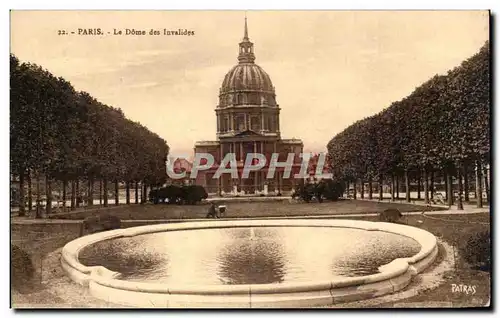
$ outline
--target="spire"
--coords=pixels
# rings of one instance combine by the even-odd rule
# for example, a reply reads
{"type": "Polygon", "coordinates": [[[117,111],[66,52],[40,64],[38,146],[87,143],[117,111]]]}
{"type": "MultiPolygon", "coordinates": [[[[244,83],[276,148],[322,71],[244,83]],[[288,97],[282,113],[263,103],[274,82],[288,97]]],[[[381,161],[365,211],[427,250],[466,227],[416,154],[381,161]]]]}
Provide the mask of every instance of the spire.
{"type": "Polygon", "coordinates": [[[242,42],[239,43],[239,55],[238,57],[239,63],[254,63],[255,57],[253,51],[253,44],[249,39],[248,34],[248,30],[246,12],[245,14],[244,35],[242,42]]]}
{"type": "Polygon", "coordinates": [[[245,20],[244,31],[244,35],[243,40],[245,41],[249,41],[248,33],[247,20],[246,11],[245,13],[245,20]]]}

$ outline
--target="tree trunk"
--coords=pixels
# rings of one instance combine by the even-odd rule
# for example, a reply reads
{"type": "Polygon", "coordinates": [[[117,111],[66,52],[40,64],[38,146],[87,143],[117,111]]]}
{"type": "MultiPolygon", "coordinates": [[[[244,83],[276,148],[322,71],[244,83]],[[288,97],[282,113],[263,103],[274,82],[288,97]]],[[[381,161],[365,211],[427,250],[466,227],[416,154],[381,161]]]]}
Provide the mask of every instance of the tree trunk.
{"type": "Polygon", "coordinates": [[[383,182],[382,175],[379,175],[379,184],[378,182],[379,190],[379,200],[382,201],[383,199],[383,182]]]}
{"type": "Polygon", "coordinates": [[[459,210],[463,210],[462,196],[463,196],[462,175],[462,170],[460,167],[458,170],[458,192],[457,209],[459,210]]]}
{"type": "Polygon", "coordinates": [[[486,197],[486,203],[489,203],[490,201],[489,181],[489,176],[488,169],[485,165],[483,168],[484,186],[486,197]]]}
{"type": "Polygon", "coordinates": [[[139,202],[139,186],[138,181],[135,181],[135,204],[138,204],[139,202]]]}
{"type": "Polygon", "coordinates": [[[89,178],[88,181],[88,193],[87,204],[88,206],[92,206],[93,204],[93,194],[94,190],[93,187],[94,187],[93,183],[93,178],[89,178]]]}
{"type": "Polygon", "coordinates": [[[445,201],[448,202],[448,173],[446,172],[445,171],[443,175],[445,186],[445,201]]]}
{"type": "Polygon", "coordinates": [[[68,183],[66,179],[64,179],[63,182],[63,191],[62,195],[63,205],[63,212],[67,211],[66,210],[66,206],[67,206],[66,202],[67,198],[67,183],[68,183]]]}
{"type": "Polygon", "coordinates": [[[24,183],[25,175],[24,171],[22,171],[19,176],[19,203],[18,201],[19,207],[19,216],[24,216],[26,215],[25,210],[25,198],[24,183]]]}
{"type": "Polygon", "coordinates": [[[41,205],[40,207],[41,202],[40,183],[40,175],[38,171],[37,174],[37,186],[36,184],[37,191],[36,210],[35,214],[35,218],[41,218],[42,216],[41,205]]]}
{"type": "Polygon", "coordinates": [[[103,201],[103,183],[102,179],[99,179],[99,203],[102,207],[103,201]]]}
{"type": "Polygon", "coordinates": [[[420,171],[418,171],[417,176],[417,200],[420,200],[421,198],[421,176],[422,178],[420,171]]]}
{"type": "Polygon", "coordinates": [[[141,204],[145,204],[147,200],[147,196],[148,186],[144,181],[143,184],[143,185],[141,193],[141,204]]]}
{"type": "Polygon", "coordinates": [[[406,202],[411,202],[410,193],[410,182],[407,169],[406,171],[405,169],[405,193],[406,191],[405,199],[406,197],[406,202]]]}
{"type": "Polygon", "coordinates": [[[51,214],[52,212],[52,186],[50,178],[47,175],[46,177],[46,214],[47,216],[51,214]]]}
{"type": "Polygon", "coordinates": [[[426,168],[424,168],[424,202],[425,204],[429,204],[429,188],[428,177],[428,173],[426,168]]]}
{"type": "Polygon", "coordinates": [[[395,183],[395,177],[393,173],[391,176],[391,201],[395,201],[395,193],[396,189],[395,185],[396,181],[395,183]]]}
{"type": "Polygon", "coordinates": [[[354,179],[353,184],[353,199],[355,199],[356,201],[357,197],[357,192],[356,183],[356,179],[354,179]]]}
{"type": "Polygon", "coordinates": [[[434,188],[434,171],[431,171],[430,176],[430,198],[433,199],[434,199],[434,193],[435,189],[434,188]]]}
{"type": "Polygon", "coordinates": [[[104,207],[108,207],[108,183],[107,178],[104,178],[103,181],[103,203],[104,207]]]}
{"type": "Polygon", "coordinates": [[[396,199],[400,200],[398,199],[400,199],[400,194],[399,196],[400,191],[399,182],[399,176],[397,173],[395,177],[396,185],[396,199]]]}
{"type": "Polygon", "coordinates": [[[474,184],[475,184],[474,187],[474,191],[473,193],[474,199],[477,199],[477,181],[475,179],[476,177],[475,175],[474,180],[475,180],[474,184]]]}
{"type": "Polygon", "coordinates": [[[72,180],[71,185],[71,200],[70,207],[71,205],[71,210],[75,210],[76,196],[76,191],[75,180],[72,180]]]}
{"type": "Polygon", "coordinates": [[[119,184],[117,179],[115,179],[115,205],[119,205],[119,184]]]}
{"type": "Polygon", "coordinates": [[[127,205],[130,204],[130,182],[128,181],[126,181],[126,203],[127,205]]]}
{"type": "Polygon", "coordinates": [[[32,171],[28,170],[27,180],[28,184],[28,211],[31,215],[33,209],[32,194],[32,183],[31,172],[32,171]]]}
{"type": "Polygon", "coordinates": [[[369,180],[369,189],[368,189],[369,191],[368,196],[369,194],[369,199],[372,200],[373,198],[373,186],[372,177],[370,177],[369,180]]]}
{"type": "Polygon", "coordinates": [[[482,208],[483,207],[482,194],[482,176],[481,165],[480,161],[476,161],[476,188],[477,206],[478,208],[482,208]]]}
{"type": "Polygon", "coordinates": [[[464,200],[465,202],[469,202],[470,201],[469,196],[470,189],[469,180],[468,174],[469,170],[467,165],[464,165],[463,170],[464,188],[464,200]]]}
{"type": "Polygon", "coordinates": [[[446,174],[446,178],[447,190],[446,189],[447,197],[447,202],[449,207],[451,207],[453,204],[453,188],[452,190],[453,182],[452,174],[451,172],[447,172],[446,174]]]}
{"type": "Polygon", "coordinates": [[[363,179],[361,179],[360,182],[360,195],[361,199],[364,199],[364,185],[365,183],[363,179]]]}
{"type": "Polygon", "coordinates": [[[75,184],[76,191],[75,189],[76,193],[76,199],[75,204],[76,208],[79,208],[80,206],[80,197],[81,199],[80,190],[80,185],[78,177],[76,180],[76,186],[75,184]]]}

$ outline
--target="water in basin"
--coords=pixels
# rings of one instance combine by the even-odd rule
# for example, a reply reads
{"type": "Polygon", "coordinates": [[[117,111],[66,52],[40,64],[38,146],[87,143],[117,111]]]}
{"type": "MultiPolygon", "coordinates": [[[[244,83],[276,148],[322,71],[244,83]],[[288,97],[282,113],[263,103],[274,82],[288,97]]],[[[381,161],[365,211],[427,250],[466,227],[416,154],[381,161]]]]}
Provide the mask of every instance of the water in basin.
{"type": "Polygon", "coordinates": [[[397,258],[413,256],[420,251],[420,245],[413,239],[404,236],[378,231],[367,231],[358,229],[327,227],[241,227],[170,231],[102,241],[84,248],[79,255],[80,262],[88,266],[101,265],[113,271],[122,273],[118,279],[155,283],[197,285],[232,284],[264,284],[290,282],[306,282],[336,278],[362,276],[377,273],[379,266],[386,264],[397,258]]]}

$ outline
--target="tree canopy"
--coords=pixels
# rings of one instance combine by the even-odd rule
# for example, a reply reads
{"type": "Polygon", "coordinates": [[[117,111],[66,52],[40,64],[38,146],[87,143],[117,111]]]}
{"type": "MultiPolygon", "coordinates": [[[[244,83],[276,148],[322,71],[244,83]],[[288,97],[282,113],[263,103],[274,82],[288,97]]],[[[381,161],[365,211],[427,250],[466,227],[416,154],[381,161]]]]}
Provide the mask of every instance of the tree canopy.
{"type": "Polygon", "coordinates": [[[58,180],[75,180],[79,178],[98,178],[123,181],[143,181],[151,185],[164,183],[165,174],[165,163],[169,150],[167,142],[139,123],[128,120],[120,109],[103,104],[86,92],[77,92],[69,82],[52,74],[38,65],[20,62],[12,53],[10,59],[10,140],[11,150],[10,155],[11,173],[18,175],[25,174],[28,170],[37,172],[58,180]]]}
{"type": "Polygon", "coordinates": [[[427,169],[446,169],[463,163],[476,161],[489,162],[490,150],[490,57],[489,42],[486,42],[479,52],[451,70],[445,75],[436,75],[415,89],[411,94],[399,101],[393,103],[380,113],[356,122],[332,138],[327,146],[334,174],[346,180],[366,179],[406,170],[427,169]]]}

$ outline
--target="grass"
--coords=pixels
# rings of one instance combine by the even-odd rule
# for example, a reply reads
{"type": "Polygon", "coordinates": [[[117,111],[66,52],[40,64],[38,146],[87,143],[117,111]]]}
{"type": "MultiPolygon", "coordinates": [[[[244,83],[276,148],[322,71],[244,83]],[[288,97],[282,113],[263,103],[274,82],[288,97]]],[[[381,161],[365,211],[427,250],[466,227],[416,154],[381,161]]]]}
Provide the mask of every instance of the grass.
{"type": "MultiPolygon", "coordinates": [[[[223,204],[227,206],[226,218],[267,217],[312,216],[317,216],[345,214],[378,213],[388,208],[394,207],[394,204],[387,202],[359,201],[353,200],[341,200],[334,202],[312,203],[292,203],[288,200],[263,202],[234,202],[219,200],[217,204],[223,204]]],[[[97,210],[89,212],[75,213],[63,215],[53,215],[52,218],[76,219],[83,219],[89,216],[104,213],[116,216],[123,220],[146,220],[169,219],[184,219],[205,218],[209,207],[207,204],[190,205],[147,204],[145,205],[133,205],[118,207],[106,210],[97,210]]],[[[412,212],[436,210],[437,209],[421,205],[405,204],[398,204],[397,208],[404,212],[412,212]]]]}
{"type": "MultiPolygon", "coordinates": [[[[53,254],[66,243],[78,236],[78,224],[70,224],[67,228],[50,226],[42,227],[12,227],[11,243],[19,246],[31,255],[35,266],[41,273],[36,278],[39,283],[34,283],[28,291],[12,289],[12,302],[15,306],[19,304],[36,307],[40,304],[50,304],[57,307],[79,306],[100,307],[108,305],[85,294],[85,290],[70,282],[69,278],[63,273],[57,258],[53,254]],[[68,303],[68,299],[74,300],[76,304],[68,303]],[[51,253],[53,257],[45,257],[51,253]],[[67,290],[68,286],[74,286],[67,290]]],[[[393,302],[387,302],[368,307],[413,307],[415,303],[422,305],[432,302],[449,302],[455,307],[475,307],[484,305],[490,297],[490,273],[473,269],[461,256],[456,255],[454,270],[446,274],[446,281],[437,288],[425,291],[413,297],[393,302]],[[452,284],[476,285],[476,293],[472,295],[463,293],[452,293],[452,284]]],[[[274,202],[236,203],[226,203],[230,217],[261,216],[322,215],[332,215],[350,213],[374,213],[395,205],[388,203],[361,201],[341,201],[325,203],[295,204],[274,202]]],[[[420,215],[409,215],[404,218],[408,225],[421,228],[434,234],[457,250],[466,243],[471,234],[490,229],[490,213],[485,213],[474,214],[434,215],[430,216],[420,215]]],[[[133,211],[112,210],[120,217],[131,217],[135,219],[148,219],[172,217],[182,209],[186,214],[181,217],[205,217],[207,205],[192,206],[144,205],[133,211]]],[[[419,205],[396,205],[403,212],[420,211],[427,208],[419,205]]],[[[371,221],[378,221],[376,216],[354,216],[350,218],[371,221]]],[[[443,258],[442,252],[439,258],[443,258]]]]}

